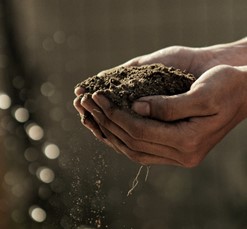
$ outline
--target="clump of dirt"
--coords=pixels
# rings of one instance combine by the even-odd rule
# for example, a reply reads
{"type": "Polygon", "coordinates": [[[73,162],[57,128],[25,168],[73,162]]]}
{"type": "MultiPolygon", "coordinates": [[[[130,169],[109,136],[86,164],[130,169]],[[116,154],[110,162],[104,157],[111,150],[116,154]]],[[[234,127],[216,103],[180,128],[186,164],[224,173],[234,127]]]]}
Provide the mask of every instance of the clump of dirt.
{"type": "Polygon", "coordinates": [[[85,80],[77,85],[84,88],[87,93],[91,94],[97,91],[100,91],[118,107],[124,109],[130,109],[132,102],[141,97],[153,95],[171,95],[180,94],[185,92],[189,90],[192,84],[196,79],[193,75],[172,67],[167,67],[162,64],[150,64],[152,65],[133,66],[116,68],[106,71],[104,75],[95,75],[85,80]]]}

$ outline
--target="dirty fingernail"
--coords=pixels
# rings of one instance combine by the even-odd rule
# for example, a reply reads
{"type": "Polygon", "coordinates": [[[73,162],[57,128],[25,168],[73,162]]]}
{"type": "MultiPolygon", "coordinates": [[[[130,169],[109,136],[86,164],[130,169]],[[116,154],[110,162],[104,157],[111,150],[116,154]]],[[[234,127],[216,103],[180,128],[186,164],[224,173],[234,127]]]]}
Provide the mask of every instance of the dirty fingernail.
{"type": "Polygon", "coordinates": [[[136,101],[138,102],[134,102],[132,106],[132,110],[133,110],[137,113],[143,116],[149,116],[150,114],[150,107],[149,103],[145,102],[136,101]]]}

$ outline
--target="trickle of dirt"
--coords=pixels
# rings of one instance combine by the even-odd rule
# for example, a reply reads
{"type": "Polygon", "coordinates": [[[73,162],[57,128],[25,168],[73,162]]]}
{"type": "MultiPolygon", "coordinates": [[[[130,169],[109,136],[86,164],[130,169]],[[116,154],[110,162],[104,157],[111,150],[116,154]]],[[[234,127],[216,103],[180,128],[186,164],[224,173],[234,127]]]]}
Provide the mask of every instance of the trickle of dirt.
{"type": "Polygon", "coordinates": [[[172,67],[168,67],[162,64],[152,64],[150,65],[134,66],[114,68],[107,71],[102,76],[95,75],[91,77],[76,85],[84,88],[87,93],[91,94],[97,91],[101,92],[117,106],[117,107],[125,109],[130,109],[132,102],[141,97],[153,95],[171,95],[180,94],[185,92],[189,90],[192,84],[196,79],[193,75],[172,67]]]}

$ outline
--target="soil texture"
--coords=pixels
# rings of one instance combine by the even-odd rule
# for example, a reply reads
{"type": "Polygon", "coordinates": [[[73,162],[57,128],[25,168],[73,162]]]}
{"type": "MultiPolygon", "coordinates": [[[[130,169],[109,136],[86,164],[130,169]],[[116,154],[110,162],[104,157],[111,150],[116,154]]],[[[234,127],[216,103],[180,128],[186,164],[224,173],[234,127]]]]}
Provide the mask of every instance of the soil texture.
{"type": "Polygon", "coordinates": [[[95,92],[101,92],[111,101],[118,107],[122,109],[129,109],[135,100],[141,97],[153,95],[171,95],[180,94],[185,92],[189,90],[191,86],[196,79],[193,75],[172,67],[167,67],[162,64],[150,64],[152,65],[133,66],[116,68],[106,71],[104,75],[95,75],[86,79],[82,82],[76,85],[84,88],[87,93],[91,94],[95,92]]]}

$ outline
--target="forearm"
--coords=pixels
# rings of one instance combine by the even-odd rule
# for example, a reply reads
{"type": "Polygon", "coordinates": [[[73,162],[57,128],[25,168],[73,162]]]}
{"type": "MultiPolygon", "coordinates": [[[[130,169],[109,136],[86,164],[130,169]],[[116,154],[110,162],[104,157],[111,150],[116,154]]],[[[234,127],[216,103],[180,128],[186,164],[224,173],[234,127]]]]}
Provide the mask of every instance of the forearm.
{"type": "Polygon", "coordinates": [[[211,58],[215,60],[220,64],[225,64],[233,66],[240,66],[247,65],[247,37],[243,38],[243,39],[230,43],[216,45],[203,48],[201,49],[207,50],[211,54],[211,58]]]}

